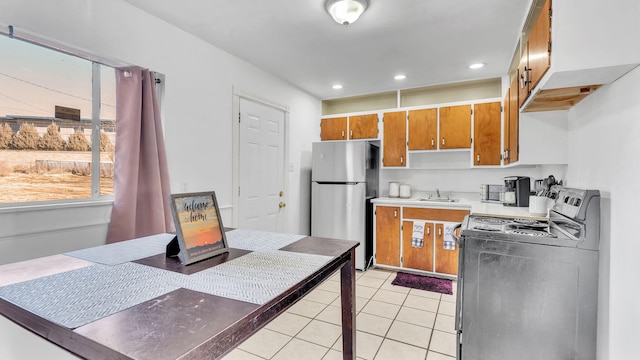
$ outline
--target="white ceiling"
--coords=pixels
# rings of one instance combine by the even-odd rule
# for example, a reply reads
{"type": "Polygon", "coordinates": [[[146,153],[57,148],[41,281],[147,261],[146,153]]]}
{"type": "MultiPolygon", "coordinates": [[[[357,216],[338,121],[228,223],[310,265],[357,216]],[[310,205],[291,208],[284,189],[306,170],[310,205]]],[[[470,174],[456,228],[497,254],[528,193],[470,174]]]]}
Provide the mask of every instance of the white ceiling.
{"type": "Polygon", "coordinates": [[[356,23],[345,27],[334,22],[324,10],[324,0],[125,0],[125,1],[279,77],[322,99],[328,99],[463,81],[499,77],[507,73],[518,39],[532,0],[370,0],[369,8],[356,23]],[[480,70],[469,70],[467,65],[482,61],[488,65],[480,70]],[[407,79],[400,81],[394,80],[393,76],[399,73],[407,74],[407,79]],[[342,90],[331,89],[336,82],[344,85],[342,90]]]}

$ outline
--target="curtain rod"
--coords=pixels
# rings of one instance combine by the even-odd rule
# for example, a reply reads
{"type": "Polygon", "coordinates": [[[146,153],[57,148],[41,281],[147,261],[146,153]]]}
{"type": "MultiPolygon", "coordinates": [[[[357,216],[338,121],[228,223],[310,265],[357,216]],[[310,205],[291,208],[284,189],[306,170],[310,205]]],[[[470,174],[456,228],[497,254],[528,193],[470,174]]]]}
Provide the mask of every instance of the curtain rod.
{"type": "Polygon", "coordinates": [[[57,41],[26,31],[22,32],[27,34],[27,36],[16,34],[15,27],[12,25],[6,25],[7,31],[0,29],[0,34],[8,37],[11,39],[15,39],[63,53],[107,66],[115,68],[133,65],[124,62],[109,60],[93,55],[86,51],[82,50],[78,50],[75,46],[71,46],[66,44],[61,45],[57,41]]]}

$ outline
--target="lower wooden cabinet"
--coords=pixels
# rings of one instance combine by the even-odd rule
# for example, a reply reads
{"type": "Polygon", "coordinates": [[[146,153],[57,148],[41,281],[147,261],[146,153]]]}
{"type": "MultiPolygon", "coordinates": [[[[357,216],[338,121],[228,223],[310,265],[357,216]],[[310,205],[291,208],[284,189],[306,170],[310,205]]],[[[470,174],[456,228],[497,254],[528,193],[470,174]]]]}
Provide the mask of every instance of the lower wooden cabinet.
{"type": "Polygon", "coordinates": [[[434,223],[425,223],[424,230],[423,243],[422,247],[416,247],[412,246],[412,231],[414,222],[405,220],[403,223],[402,229],[407,229],[407,231],[402,231],[402,263],[403,267],[427,271],[433,271],[433,245],[434,223]]]}
{"type": "Polygon", "coordinates": [[[446,233],[452,231],[456,224],[461,223],[469,212],[465,210],[434,208],[411,207],[376,205],[375,210],[376,223],[375,236],[375,265],[387,266],[402,269],[407,269],[456,276],[458,268],[458,244],[447,240],[452,240],[446,233]],[[416,221],[424,222],[422,247],[414,246],[412,239],[414,225],[416,221]]]}
{"type": "Polygon", "coordinates": [[[377,207],[375,216],[376,223],[375,261],[381,265],[400,266],[400,243],[399,239],[400,233],[400,207],[385,207],[377,207]]]}

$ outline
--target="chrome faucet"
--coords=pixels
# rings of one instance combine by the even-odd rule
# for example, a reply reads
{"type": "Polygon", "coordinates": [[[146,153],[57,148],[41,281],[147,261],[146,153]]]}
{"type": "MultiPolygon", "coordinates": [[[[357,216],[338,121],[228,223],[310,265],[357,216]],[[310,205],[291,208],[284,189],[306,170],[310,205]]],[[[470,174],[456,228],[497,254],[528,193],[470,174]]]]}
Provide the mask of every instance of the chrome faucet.
{"type": "Polygon", "coordinates": [[[437,198],[440,198],[441,197],[439,189],[436,189],[436,194],[437,198]]]}

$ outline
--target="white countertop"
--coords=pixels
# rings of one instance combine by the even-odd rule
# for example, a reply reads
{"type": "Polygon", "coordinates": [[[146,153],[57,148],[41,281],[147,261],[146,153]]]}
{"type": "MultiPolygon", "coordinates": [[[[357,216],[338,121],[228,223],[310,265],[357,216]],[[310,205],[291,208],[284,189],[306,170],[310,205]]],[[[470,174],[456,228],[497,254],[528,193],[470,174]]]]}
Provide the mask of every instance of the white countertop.
{"type": "Polygon", "coordinates": [[[382,197],[373,199],[372,203],[380,205],[411,206],[450,209],[465,209],[470,210],[471,214],[478,215],[486,215],[502,217],[521,218],[528,218],[540,220],[547,220],[547,214],[538,214],[530,213],[528,207],[520,207],[504,206],[500,203],[482,202],[478,200],[466,198],[452,197],[458,201],[452,202],[429,201],[421,200],[422,196],[413,196],[409,199],[382,197]]]}

